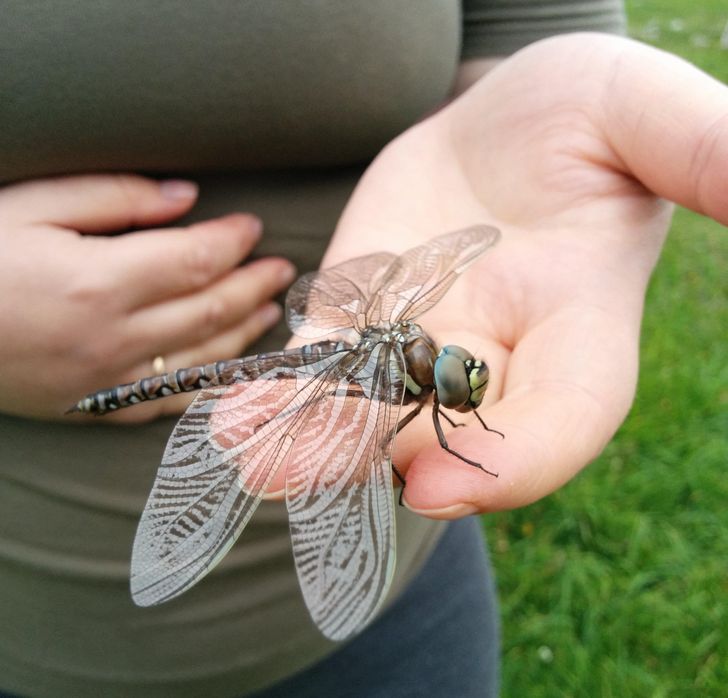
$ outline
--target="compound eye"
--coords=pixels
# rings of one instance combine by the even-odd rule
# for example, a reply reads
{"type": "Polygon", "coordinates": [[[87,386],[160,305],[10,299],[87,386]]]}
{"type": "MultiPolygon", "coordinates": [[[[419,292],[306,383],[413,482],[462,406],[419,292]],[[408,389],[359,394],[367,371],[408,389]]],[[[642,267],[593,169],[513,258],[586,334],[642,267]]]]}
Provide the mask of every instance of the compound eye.
{"type": "Polygon", "coordinates": [[[457,345],[446,345],[440,350],[440,355],[448,355],[456,357],[464,364],[469,361],[475,360],[472,354],[464,348],[457,345]]]}
{"type": "Polygon", "coordinates": [[[456,409],[468,403],[471,393],[467,372],[463,360],[454,354],[448,353],[443,349],[435,363],[434,372],[435,382],[438,399],[443,407],[451,409],[456,409]]]}

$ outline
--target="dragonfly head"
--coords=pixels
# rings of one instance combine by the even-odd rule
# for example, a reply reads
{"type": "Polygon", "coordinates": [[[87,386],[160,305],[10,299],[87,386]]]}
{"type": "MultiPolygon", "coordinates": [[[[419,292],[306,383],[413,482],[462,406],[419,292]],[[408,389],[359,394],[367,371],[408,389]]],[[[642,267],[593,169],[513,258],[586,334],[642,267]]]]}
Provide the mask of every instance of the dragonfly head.
{"type": "Polygon", "coordinates": [[[471,353],[461,347],[454,345],[448,345],[442,348],[435,362],[434,371],[435,385],[439,402],[444,407],[461,412],[467,412],[475,409],[481,404],[489,379],[489,370],[484,361],[475,359],[471,353]]]}

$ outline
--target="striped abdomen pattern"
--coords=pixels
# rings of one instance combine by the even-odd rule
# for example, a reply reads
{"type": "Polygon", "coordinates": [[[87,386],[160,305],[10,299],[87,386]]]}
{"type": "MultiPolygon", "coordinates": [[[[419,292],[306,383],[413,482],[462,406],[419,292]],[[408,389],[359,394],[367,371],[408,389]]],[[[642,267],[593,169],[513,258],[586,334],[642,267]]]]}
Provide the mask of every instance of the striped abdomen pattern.
{"type": "Polygon", "coordinates": [[[287,366],[301,366],[336,351],[346,350],[351,346],[343,342],[324,341],[294,349],[267,353],[255,356],[216,362],[204,365],[180,369],[165,374],[143,378],[135,382],[119,385],[92,393],[82,399],[68,411],[100,415],[139,403],[175,394],[199,390],[212,384],[219,385],[228,385],[241,380],[254,380],[276,365],[287,366]]]}

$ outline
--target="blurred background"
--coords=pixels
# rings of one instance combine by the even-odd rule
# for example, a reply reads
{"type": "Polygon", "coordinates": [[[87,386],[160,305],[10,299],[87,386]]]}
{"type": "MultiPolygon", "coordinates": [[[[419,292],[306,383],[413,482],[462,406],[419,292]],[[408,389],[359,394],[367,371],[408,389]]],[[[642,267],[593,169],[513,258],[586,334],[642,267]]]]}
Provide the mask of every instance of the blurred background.
{"type": "MultiPolygon", "coordinates": [[[[503,613],[503,698],[571,696],[625,697],[728,696],[728,229],[685,210],[677,210],[664,252],[649,287],[642,334],[640,383],[631,414],[603,455],[566,487],[545,500],[522,510],[483,517],[497,574],[503,613]]],[[[630,36],[680,55],[724,83],[728,83],[728,2],[724,0],[627,0],[630,36]]]]}

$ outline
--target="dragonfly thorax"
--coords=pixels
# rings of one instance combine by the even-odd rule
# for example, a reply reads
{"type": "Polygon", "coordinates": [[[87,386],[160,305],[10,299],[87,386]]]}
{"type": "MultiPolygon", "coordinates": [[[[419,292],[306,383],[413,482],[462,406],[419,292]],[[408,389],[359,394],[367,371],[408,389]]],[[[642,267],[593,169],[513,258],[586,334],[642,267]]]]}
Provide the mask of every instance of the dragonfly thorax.
{"type": "Polygon", "coordinates": [[[361,333],[360,339],[358,343],[358,347],[369,349],[375,344],[380,343],[397,343],[403,346],[417,337],[426,336],[423,330],[418,324],[406,321],[394,323],[384,323],[365,327],[361,333]]]}
{"type": "MultiPolygon", "coordinates": [[[[365,328],[357,345],[359,351],[371,351],[374,345],[380,343],[386,343],[397,347],[404,359],[406,379],[406,390],[409,395],[422,399],[434,389],[435,385],[434,369],[438,351],[437,347],[434,342],[417,323],[406,321],[396,323],[373,326],[365,328]]],[[[405,397],[405,403],[409,402],[409,398],[405,397]]]]}
{"type": "Polygon", "coordinates": [[[403,346],[406,370],[406,386],[408,391],[415,396],[421,395],[423,391],[428,394],[434,389],[435,383],[434,369],[437,356],[437,348],[431,338],[423,332],[421,334],[409,339],[403,346]]]}

